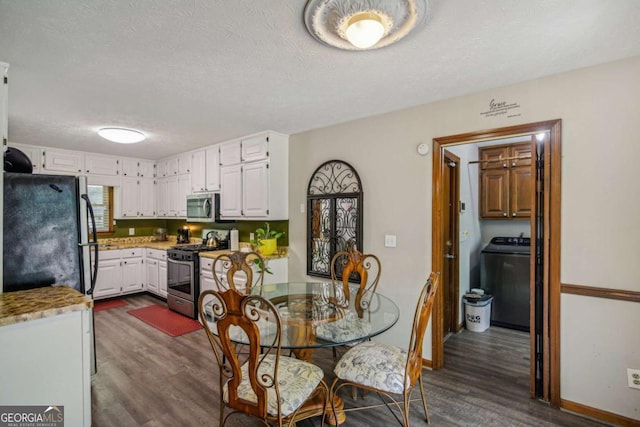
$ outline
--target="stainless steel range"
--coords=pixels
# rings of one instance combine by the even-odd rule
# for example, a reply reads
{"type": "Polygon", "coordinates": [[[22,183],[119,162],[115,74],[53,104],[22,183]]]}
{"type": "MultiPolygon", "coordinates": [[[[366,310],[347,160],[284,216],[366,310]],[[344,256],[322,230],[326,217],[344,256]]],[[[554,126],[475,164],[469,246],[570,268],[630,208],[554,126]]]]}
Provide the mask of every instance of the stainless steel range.
{"type": "Polygon", "coordinates": [[[229,230],[205,230],[210,239],[216,239],[213,245],[211,240],[199,244],[172,246],[167,252],[168,257],[167,264],[167,301],[169,309],[195,319],[197,315],[197,303],[200,292],[199,269],[199,253],[206,251],[229,249],[229,230]]]}

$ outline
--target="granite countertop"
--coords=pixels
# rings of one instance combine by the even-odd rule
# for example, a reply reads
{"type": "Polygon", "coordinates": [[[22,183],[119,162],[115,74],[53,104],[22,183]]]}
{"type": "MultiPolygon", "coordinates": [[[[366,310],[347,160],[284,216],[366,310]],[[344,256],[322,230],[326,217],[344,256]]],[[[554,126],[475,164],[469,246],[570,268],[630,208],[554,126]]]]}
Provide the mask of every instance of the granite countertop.
{"type": "MultiPolygon", "coordinates": [[[[165,241],[155,241],[148,237],[116,238],[98,239],[99,246],[99,250],[113,250],[137,248],[148,248],[162,250],[167,250],[174,246],[181,246],[177,244],[175,236],[169,236],[169,240],[165,241]]],[[[288,258],[288,247],[281,246],[277,248],[276,253],[262,257],[266,259],[288,258]]],[[[231,253],[231,250],[218,250],[216,251],[206,251],[199,254],[201,257],[212,258],[216,258],[218,255],[231,253]]],[[[247,242],[240,242],[239,247],[251,249],[251,244],[247,242]]],[[[193,239],[188,243],[183,245],[193,245],[201,242],[201,239],[193,239]]]]}
{"type": "Polygon", "coordinates": [[[4,293],[0,294],[0,326],[4,326],[36,319],[50,317],[71,312],[91,309],[93,306],[93,301],[91,297],[83,294],[70,287],[64,286],[50,286],[36,289],[4,293]]]}

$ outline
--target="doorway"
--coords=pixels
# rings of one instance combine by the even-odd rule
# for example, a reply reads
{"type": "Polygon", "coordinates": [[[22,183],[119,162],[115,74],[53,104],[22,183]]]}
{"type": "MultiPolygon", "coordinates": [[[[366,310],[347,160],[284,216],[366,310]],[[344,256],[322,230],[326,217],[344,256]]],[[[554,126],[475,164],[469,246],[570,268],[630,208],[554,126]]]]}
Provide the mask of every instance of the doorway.
{"type": "Polygon", "coordinates": [[[443,218],[442,228],[444,233],[445,245],[444,264],[441,273],[441,292],[443,296],[443,337],[445,341],[451,334],[459,331],[459,302],[460,298],[459,291],[459,222],[458,218],[460,195],[460,175],[459,170],[460,158],[448,150],[444,150],[444,160],[445,164],[443,186],[443,206],[447,211],[443,218]]]}
{"type": "MultiPolygon", "coordinates": [[[[530,344],[531,350],[530,384],[531,396],[547,401],[556,406],[560,405],[559,392],[560,375],[559,370],[559,330],[560,272],[559,260],[560,250],[560,184],[561,120],[548,121],[450,136],[434,139],[433,174],[433,188],[432,269],[447,274],[456,274],[449,272],[456,266],[447,255],[456,255],[449,252],[447,242],[453,237],[458,242],[458,235],[451,236],[451,224],[446,218],[451,215],[450,186],[451,175],[446,147],[525,135],[537,135],[532,152],[537,157],[531,161],[531,174],[536,178],[535,189],[531,196],[532,209],[530,214],[532,251],[537,255],[531,257],[531,277],[530,284],[531,306],[531,325],[530,344]]],[[[446,292],[439,292],[433,312],[432,355],[432,369],[441,369],[444,364],[444,349],[445,325],[449,320],[449,312],[445,308],[446,292]]]]}

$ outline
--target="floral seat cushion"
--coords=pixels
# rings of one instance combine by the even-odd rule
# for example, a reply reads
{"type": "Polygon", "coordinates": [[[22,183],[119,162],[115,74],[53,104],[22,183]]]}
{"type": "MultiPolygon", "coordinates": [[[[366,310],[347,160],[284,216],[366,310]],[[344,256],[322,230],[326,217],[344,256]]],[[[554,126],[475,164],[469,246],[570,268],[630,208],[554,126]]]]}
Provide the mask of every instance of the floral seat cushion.
{"type": "Polygon", "coordinates": [[[371,332],[371,325],[369,321],[361,319],[354,315],[351,315],[333,322],[319,325],[316,330],[316,336],[327,341],[342,343],[353,341],[367,337],[371,332]]]}
{"type": "Polygon", "coordinates": [[[367,341],[357,345],[346,352],[334,368],[334,372],[340,379],[357,383],[395,394],[402,394],[409,379],[405,377],[405,372],[407,357],[407,351],[394,346],[367,341]]]}
{"type": "MultiPolygon", "coordinates": [[[[281,414],[286,416],[294,412],[313,392],[324,376],[322,369],[315,365],[307,362],[289,357],[280,356],[278,378],[281,401],[281,414]]],[[[242,380],[238,388],[238,396],[247,401],[257,403],[257,397],[253,391],[249,379],[247,362],[242,367],[242,380]]],[[[267,391],[268,397],[267,410],[270,415],[277,416],[278,412],[275,389],[271,388],[267,391]]],[[[275,365],[275,355],[267,355],[259,368],[258,375],[273,372],[275,365]]],[[[223,390],[223,400],[228,403],[228,385],[225,384],[223,390]]]]}

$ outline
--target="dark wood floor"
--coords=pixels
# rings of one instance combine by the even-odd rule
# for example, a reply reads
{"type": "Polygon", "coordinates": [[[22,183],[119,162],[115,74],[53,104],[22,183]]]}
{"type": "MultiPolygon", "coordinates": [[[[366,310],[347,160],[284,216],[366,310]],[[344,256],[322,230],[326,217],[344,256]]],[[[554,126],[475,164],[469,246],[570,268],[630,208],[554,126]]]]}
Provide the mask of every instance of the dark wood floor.
{"type": "MultiPolygon", "coordinates": [[[[98,370],[92,381],[92,417],[94,426],[218,426],[217,366],[204,332],[198,331],[173,338],[128,314],[127,310],[164,302],[147,295],[125,297],[129,305],[95,313],[95,324],[98,370]]],[[[493,327],[482,333],[465,331],[448,339],[445,346],[445,368],[438,371],[424,370],[432,426],[597,426],[601,424],[554,409],[545,404],[529,398],[528,359],[528,336],[520,332],[493,327]]],[[[345,426],[376,426],[399,425],[385,407],[373,410],[348,413],[345,426]]],[[[331,381],[333,360],[331,349],[314,353],[314,362],[322,366],[331,381]]],[[[412,426],[425,426],[420,400],[411,403],[412,426]]],[[[236,417],[228,422],[226,426],[260,426],[259,422],[248,418],[236,417]]],[[[298,423],[299,427],[320,426],[319,418],[298,423]]],[[[369,393],[363,402],[377,403],[377,396],[369,393]]],[[[348,396],[344,396],[347,407],[353,403],[348,396]]],[[[413,398],[420,398],[417,390],[413,398]]],[[[363,404],[362,398],[356,404],[363,404]]]]}

